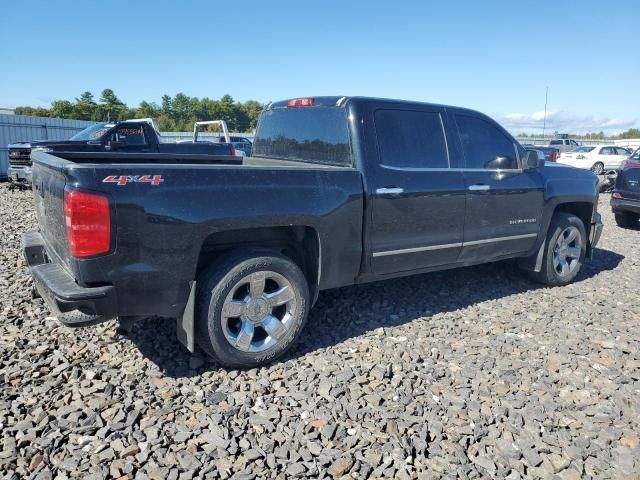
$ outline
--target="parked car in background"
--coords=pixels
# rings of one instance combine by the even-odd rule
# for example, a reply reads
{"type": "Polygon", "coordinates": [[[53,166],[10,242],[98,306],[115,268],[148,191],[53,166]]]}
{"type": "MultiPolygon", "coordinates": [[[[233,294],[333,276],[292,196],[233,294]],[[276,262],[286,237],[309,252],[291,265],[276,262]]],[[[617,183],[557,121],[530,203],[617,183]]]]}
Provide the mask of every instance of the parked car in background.
{"type": "Polygon", "coordinates": [[[193,352],[197,343],[224,367],[255,367],[277,359],[294,343],[320,290],[512,258],[538,282],[559,287],[572,282],[593,252],[602,231],[596,179],[592,173],[542,161],[538,153],[528,152],[503,128],[484,114],[463,108],[396,100],[338,96],[294,99],[270,103],[260,115],[251,157],[242,157],[242,165],[186,164],[177,155],[152,162],[143,157],[133,162],[119,151],[109,152],[96,163],[88,152],[81,163],[64,152],[35,152],[33,173],[35,209],[40,231],[23,236],[24,253],[38,290],[65,325],[90,325],[118,317],[161,317],[177,319],[178,338],[193,352]]]}
{"type": "Polygon", "coordinates": [[[231,136],[230,139],[231,144],[238,150],[243,151],[247,157],[252,155],[252,149],[253,145],[251,140],[245,137],[231,136]]]}
{"type": "Polygon", "coordinates": [[[581,145],[573,139],[554,139],[549,142],[548,146],[558,148],[560,152],[571,151],[581,145]]]}
{"type": "Polygon", "coordinates": [[[595,146],[581,146],[570,152],[565,152],[561,153],[557,161],[561,163],[573,166],[579,168],[589,169],[597,175],[600,175],[610,170],[617,170],[625,159],[631,155],[630,151],[624,148],[613,145],[597,145],[595,146]]]}
{"type": "Polygon", "coordinates": [[[638,149],[626,160],[622,162],[616,180],[610,203],[618,225],[625,228],[637,226],[640,215],[640,149],[638,149]]]}
{"type": "Polygon", "coordinates": [[[542,146],[538,146],[532,145],[534,146],[526,146],[527,150],[531,149],[535,149],[544,152],[545,160],[548,161],[554,162],[558,159],[560,152],[557,147],[542,146]]]}
{"type": "MultiPolygon", "coordinates": [[[[197,132],[194,127],[194,138],[190,141],[178,143],[164,139],[154,120],[149,118],[142,119],[133,119],[117,123],[98,123],[87,128],[67,140],[46,140],[13,144],[9,145],[9,155],[10,165],[8,171],[8,176],[13,188],[17,185],[23,186],[31,184],[31,152],[35,150],[47,152],[91,152],[96,153],[117,151],[130,154],[146,154],[145,158],[152,154],[192,154],[227,156],[236,156],[235,147],[230,143],[225,121],[213,121],[224,125],[226,143],[197,142],[197,132]]],[[[97,155],[93,157],[98,160],[101,156],[97,155]]]]}

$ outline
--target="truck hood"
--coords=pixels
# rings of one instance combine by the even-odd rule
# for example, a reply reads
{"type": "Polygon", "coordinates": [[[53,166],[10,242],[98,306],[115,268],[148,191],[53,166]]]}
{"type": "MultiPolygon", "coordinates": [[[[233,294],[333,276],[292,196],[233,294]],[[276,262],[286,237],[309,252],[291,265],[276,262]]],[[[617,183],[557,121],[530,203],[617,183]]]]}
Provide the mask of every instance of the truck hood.
{"type": "Polygon", "coordinates": [[[596,186],[599,178],[588,168],[584,167],[582,168],[568,164],[552,162],[545,162],[545,165],[541,173],[549,179],[564,179],[574,181],[578,181],[593,182],[596,186]]]}

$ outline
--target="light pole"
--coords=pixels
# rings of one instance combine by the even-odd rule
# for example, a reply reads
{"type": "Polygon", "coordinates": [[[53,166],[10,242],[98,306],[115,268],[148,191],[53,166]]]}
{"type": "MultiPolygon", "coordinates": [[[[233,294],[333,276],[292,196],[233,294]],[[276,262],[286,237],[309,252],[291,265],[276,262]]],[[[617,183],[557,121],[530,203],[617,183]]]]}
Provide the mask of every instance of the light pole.
{"type": "Polygon", "coordinates": [[[546,87],[545,100],[544,112],[543,121],[543,138],[545,137],[546,123],[547,104],[548,100],[548,86],[546,87]]]}

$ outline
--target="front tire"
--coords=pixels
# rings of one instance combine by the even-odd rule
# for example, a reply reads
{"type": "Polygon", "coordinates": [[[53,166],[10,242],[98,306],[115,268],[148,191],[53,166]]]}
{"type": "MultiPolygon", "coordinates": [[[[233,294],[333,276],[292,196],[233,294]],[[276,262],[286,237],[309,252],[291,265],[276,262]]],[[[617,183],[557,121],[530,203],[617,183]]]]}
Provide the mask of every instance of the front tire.
{"type": "Polygon", "coordinates": [[[536,281],[551,286],[559,286],[571,283],[580,271],[586,253],[587,239],[586,232],[583,222],[576,216],[568,213],[558,212],[553,217],[547,234],[545,248],[540,272],[530,272],[530,276],[536,281]]]}
{"type": "Polygon", "coordinates": [[[629,212],[620,212],[615,214],[615,220],[618,226],[625,228],[629,228],[634,226],[637,224],[639,217],[629,212]]]}
{"type": "Polygon", "coordinates": [[[196,296],[196,340],[203,350],[224,367],[237,368],[250,368],[265,365],[275,360],[285,353],[296,340],[304,325],[308,314],[309,292],[307,281],[299,267],[286,257],[270,252],[245,252],[233,254],[223,261],[210,266],[199,275],[196,296]]]}

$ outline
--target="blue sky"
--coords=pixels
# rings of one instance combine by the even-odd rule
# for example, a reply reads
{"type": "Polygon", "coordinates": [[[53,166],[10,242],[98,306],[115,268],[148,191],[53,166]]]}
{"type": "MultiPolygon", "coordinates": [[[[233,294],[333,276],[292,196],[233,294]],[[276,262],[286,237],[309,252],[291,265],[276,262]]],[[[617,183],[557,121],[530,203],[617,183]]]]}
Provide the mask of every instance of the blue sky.
{"type": "Polygon", "coordinates": [[[158,101],[163,93],[218,98],[228,92],[234,99],[267,101],[307,95],[366,95],[445,103],[478,109],[495,117],[513,131],[534,131],[542,125],[545,87],[549,86],[548,129],[580,131],[606,130],[614,132],[640,125],[640,0],[562,2],[466,1],[319,1],[219,2],[209,1],[155,2],[143,0],[102,2],[9,0],[0,2],[0,106],[49,105],[53,99],[71,99],[88,89],[98,96],[102,88],[111,88],[129,105],[143,100],[158,101]]]}

